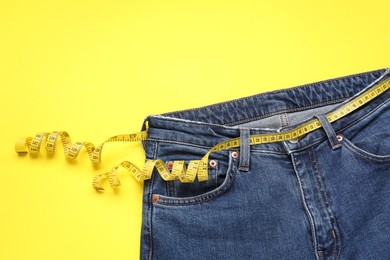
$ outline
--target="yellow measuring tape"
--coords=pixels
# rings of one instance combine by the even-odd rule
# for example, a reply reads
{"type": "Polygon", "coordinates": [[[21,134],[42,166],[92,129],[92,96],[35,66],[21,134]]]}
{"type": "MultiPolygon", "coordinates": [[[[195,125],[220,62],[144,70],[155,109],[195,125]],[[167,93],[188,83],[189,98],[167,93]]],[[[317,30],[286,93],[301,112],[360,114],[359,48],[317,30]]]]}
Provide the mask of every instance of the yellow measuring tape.
{"type": "MultiPolygon", "coordinates": [[[[208,161],[209,155],[213,152],[230,149],[240,146],[240,138],[238,137],[217,144],[213,147],[199,160],[190,160],[187,167],[185,161],[181,160],[177,160],[173,162],[171,172],[165,162],[159,159],[153,160],[147,160],[144,165],[143,169],[139,169],[136,165],[128,161],[123,161],[119,165],[115,166],[108,172],[100,174],[94,177],[93,182],[93,188],[98,191],[104,190],[102,184],[105,179],[109,179],[109,183],[112,188],[120,186],[118,172],[119,166],[127,169],[134,177],[138,181],[142,181],[151,178],[154,167],[165,181],[179,180],[184,183],[193,182],[197,176],[199,182],[208,180],[208,161]]],[[[22,138],[16,141],[15,150],[18,153],[28,153],[35,154],[39,152],[42,142],[46,140],[45,144],[47,153],[54,153],[57,140],[60,139],[63,146],[65,157],[70,158],[76,158],[83,147],[87,150],[89,157],[93,164],[97,164],[101,162],[101,155],[104,144],[108,142],[133,142],[142,141],[147,139],[147,130],[138,133],[118,135],[110,138],[96,147],[90,142],[77,142],[72,144],[71,139],[68,133],[64,131],[59,131],[38,133],[33,137],[22,138]]],[[[329,121],[333,122],[341,118],[364,105],[386,91],[390,88],[390,78],[358,96],[331,113],[325,114],[329,121]]],[[[250,136],[250,145],[262,144],[290,140],[301,137],[321,127],[319,119],[314,119],[293,129],[285,132],[268,134],[258,134],[250,136]]]]}

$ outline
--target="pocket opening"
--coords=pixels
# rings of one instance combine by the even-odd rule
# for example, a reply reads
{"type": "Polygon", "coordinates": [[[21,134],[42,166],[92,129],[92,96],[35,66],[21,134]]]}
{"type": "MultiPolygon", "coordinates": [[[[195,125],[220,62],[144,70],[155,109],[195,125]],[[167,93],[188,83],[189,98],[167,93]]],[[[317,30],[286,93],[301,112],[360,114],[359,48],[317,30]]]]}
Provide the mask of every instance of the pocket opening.
{"type": "Polygon", "coordinates": [[[168,190],[171,191],[164,194],[156,192],[152,194],[159,196],[159,200],[155,204],[179,206],[198,204],[207,201],[209,201],[221,195],[229,189],[234,180],[234,176],[237,171],[237,159],[232,157],[229,151],[229,158],[226,160],[217,159],[218,166],[214,169],[209,167],[209,180],[204,182],[182,183],[179,181],[175,181],[167,182],[168,190]]]}
{"type": "Polygon", "coordinates": [[[390,154],[386,155],[380,155],[374,154],[361,148],[356,145],[351,141],[348,139],[344,137],[343,140],[343,146],[351,153],[355,156],[359,156],[358,157],[367,161],[377,163],[381,163],[390,162],[390,154]]]}

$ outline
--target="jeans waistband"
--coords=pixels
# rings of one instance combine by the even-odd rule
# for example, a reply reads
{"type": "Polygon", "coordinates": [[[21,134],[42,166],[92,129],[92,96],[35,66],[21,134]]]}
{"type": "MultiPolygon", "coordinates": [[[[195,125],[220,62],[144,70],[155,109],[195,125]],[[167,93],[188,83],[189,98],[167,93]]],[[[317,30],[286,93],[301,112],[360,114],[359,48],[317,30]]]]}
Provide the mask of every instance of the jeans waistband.
{"type": "MultiPolygon", "coordinates": [[[[151,141],[184,144],[204,147],[209,149],[218,143],[240,136],[240,128],[248,128],[251,134],[283,132],[294,128],[314,118],[314,115],[307,118],[297,124],[284,126],[278,129],[244,126],[250,122],[288,113],[292,113],[334,105],[327,113],[336,109],[360,94],[378,84],[390,76],[390,68],[376,70],[325,80],[281,90],[267,92],[224,102],[197,108],[154,115],[150,115],[145,119],[142,130],[146,130],[146,120],[148,124],[148,137],[147,141],[151,141]]],[[[336,132],[347,128],[364,115],[389,100],[389,90],[354,112],[332,123],[332,125],[336,132]]],[[[320,128],[308,134],[296,143],[290,143],[291,151],[304,148],[326,137],[325,132],[320,128]]],[[[282,142],[252,145],[250,150],[259,150],[286,154],[286,149],[282,142]]]]}

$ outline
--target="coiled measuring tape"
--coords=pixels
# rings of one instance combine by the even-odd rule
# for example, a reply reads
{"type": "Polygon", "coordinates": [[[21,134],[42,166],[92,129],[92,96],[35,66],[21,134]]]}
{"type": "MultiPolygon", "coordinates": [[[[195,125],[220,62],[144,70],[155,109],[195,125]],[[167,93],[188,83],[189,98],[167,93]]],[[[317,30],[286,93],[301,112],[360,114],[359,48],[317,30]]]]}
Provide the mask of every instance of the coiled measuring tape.
{"type": "MultiPolygon", "coordinates": [[[[174,161],[170,171],[166,164],[160,159],[146,161],[143,168],[139,169],[136,165],[128,161],[124,161],[113,167],[110,171],[95,176],[93,180],[93,188],[98,191],[103,191],[104,189],[102,185],[104,180],[108,179],[111,187],[115,188],[120,186],[120,181],[118,175],[118,171],[119,167],[127,169],[134,177],[138,181],[142,181],[151,178],[154,167],[165,181],[179,180],[184,183],[194,182],[196,176],[199,182],[208,180],[208,161],[209,155],[213,152],[230,149],[240,146],[240,138],[238,137],[217,144],[213,147],[199,160],[190,160],[187,167],[185,161],[181,160],[174,161]]],[[[135,142],[147,140],[147,130],[138,133],[118,135],[110,138],[96,147],[90,142],[77,142],[72,144],[71,139],[68,133],[64,131],[45,132],[36,134],[34,137],[28,137],[17,140],[15,144],[15,151],[20,154],[24,153],[37,154],[40,150],[41,145],[44,140],[47,153],[54,153],[58,138],[61,140],[64,152],[66,158],[76,158],[83,147],[86,149],[90,159],[93,164],[97,164],[101,162],[101,155],[104,144],[108,142],[135,142]]],[[[336,110],[325,115],[330,122],[333,122],[343,117],[364,105],[383,93],[390,88],[390,77],[384,81],[353,99],[336,110]]],[[[291,130],[279,133],[250,135],[250,145],[262,144],[276,142],[291,140],[301,137],[321,127],[321,123],[318,119],[314,119],[291,130]]]]}

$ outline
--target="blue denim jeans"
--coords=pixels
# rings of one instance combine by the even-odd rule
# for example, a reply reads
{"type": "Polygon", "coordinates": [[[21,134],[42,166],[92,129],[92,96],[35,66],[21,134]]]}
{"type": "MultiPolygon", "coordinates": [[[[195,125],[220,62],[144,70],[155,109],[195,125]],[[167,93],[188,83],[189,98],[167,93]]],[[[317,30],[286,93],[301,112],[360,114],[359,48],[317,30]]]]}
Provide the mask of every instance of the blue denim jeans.
{"type": "Polygon", "coordinates": [[[357,110],[330,124],[324,115],[344,104],[354,97],[378,84],[390,76],[389,68],[366,72],[242,98],[199,108],[148,116],[148,138],[143,143],[147,159],[162,159],[169,165],[169,161],[201,159],[214,145],[232,138],[241,137],[241,147],[212,153],[209,158],[209,180],[204,182],[182,183],[178,181],[164,181],[155,169],[151,179],[144,182],[143,211],[141,242],[141,259],[148,259],[361,259],[390,259],[390,91],[385,92],[357,110]],[[298,139],[287,141],[255,145],[249,145],[249,136],[254,134],[282,132],[292,129],[314,118],[320,119],[322,127],[298,139]]]}

